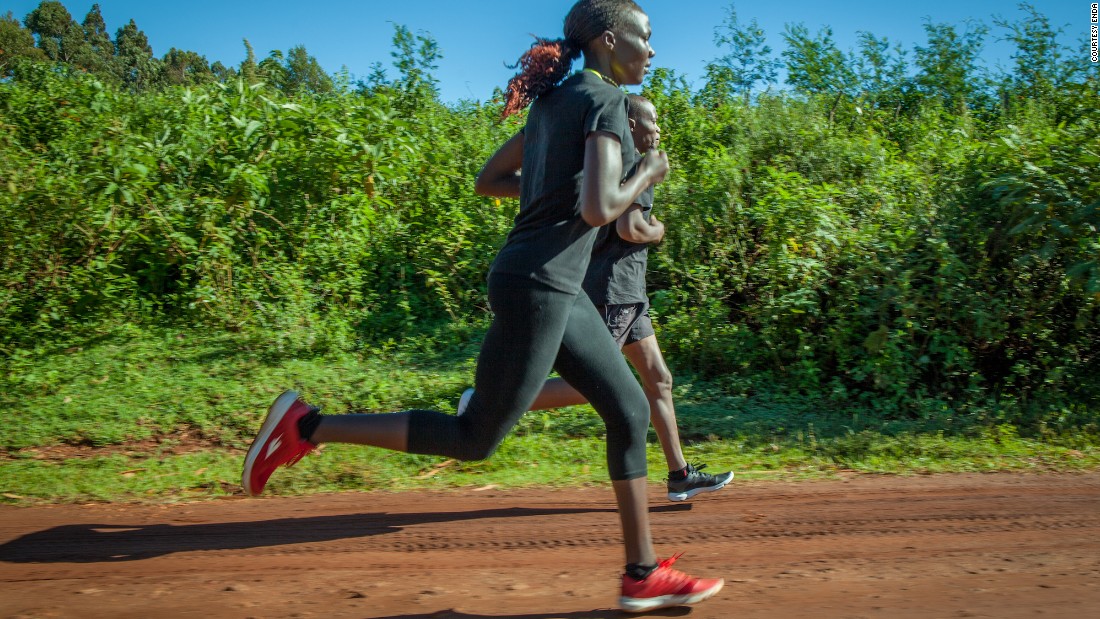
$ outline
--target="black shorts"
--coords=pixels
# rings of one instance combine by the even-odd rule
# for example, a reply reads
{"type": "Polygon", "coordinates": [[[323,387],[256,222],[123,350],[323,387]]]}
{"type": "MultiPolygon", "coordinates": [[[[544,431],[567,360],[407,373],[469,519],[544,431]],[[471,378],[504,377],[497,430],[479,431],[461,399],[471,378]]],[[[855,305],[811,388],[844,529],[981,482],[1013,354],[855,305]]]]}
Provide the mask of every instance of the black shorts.
{"type": "Polygon", "coordinates": [[[596,306],[612,336],[620,348],[654,335],[655,331],[649,312],[649,302],[640,302],[638,303],[602,305],[596,306]]]}

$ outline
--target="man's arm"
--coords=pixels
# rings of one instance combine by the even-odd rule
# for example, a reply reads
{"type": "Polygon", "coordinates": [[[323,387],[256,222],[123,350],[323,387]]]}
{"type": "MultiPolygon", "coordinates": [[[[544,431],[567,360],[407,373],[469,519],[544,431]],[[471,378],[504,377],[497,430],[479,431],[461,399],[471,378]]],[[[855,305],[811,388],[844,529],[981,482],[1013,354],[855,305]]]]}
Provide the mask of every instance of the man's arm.
{"type": "Polygon", "coordinates": [[[665,226],[653,215],[647,223],[643,215],[643,207],[639,204],[635,203],[622,215],[616,221],[616,231],[621,238],[627,241],[638,244],[659,243],[665,235],[665,226]]]}

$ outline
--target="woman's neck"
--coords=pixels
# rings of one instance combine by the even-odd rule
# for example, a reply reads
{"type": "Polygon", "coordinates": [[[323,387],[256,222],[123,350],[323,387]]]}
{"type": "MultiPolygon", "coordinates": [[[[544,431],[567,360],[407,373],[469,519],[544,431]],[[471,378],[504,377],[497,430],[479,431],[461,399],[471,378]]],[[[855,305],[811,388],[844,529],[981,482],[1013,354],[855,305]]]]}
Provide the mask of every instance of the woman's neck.
{"type": "Polygon", "coordinates": [[[584,70],[593,72],[600,76],[603,80],[612,85],[618,87],[619,85],[614,79],[611,74],[610,66],[610,62],[600,62],[600,59],[590,59],[586,57],[585,59],[584,70]]]}

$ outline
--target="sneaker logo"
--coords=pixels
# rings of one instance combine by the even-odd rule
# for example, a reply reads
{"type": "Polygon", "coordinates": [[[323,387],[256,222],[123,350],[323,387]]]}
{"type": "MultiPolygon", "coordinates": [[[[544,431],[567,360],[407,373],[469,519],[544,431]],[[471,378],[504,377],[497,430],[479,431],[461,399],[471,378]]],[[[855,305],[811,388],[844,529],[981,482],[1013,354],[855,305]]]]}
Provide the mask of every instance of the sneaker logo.
{"type": "Polygon", "coordinates": [[[281,434],[270,442],[266,451],[265,458],[269,458],[278,450],[281,445],[282,440],[282,436],[281,434]]]}

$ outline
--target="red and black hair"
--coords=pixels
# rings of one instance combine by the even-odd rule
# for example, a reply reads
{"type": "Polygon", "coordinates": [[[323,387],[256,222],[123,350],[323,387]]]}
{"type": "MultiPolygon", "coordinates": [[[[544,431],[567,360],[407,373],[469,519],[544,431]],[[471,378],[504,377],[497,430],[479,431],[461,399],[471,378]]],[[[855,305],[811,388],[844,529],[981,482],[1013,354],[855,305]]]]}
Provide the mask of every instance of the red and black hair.
{"type": "Polygon", "coordinates": [[[564,38],[554,40],[538,38],[528,51],[522,55],[516,65],[521,70],[509,81],[506,91],[506,102],[502,113],[504,117],[517,113],[526,107],[537,97],[555,86],[565,78],[574,60],[581,55],[588,43],[606,31],[618,28],[630,11],[642,9],[632,0],[578,0],[566,16],[563,30],[564,38]]]}

